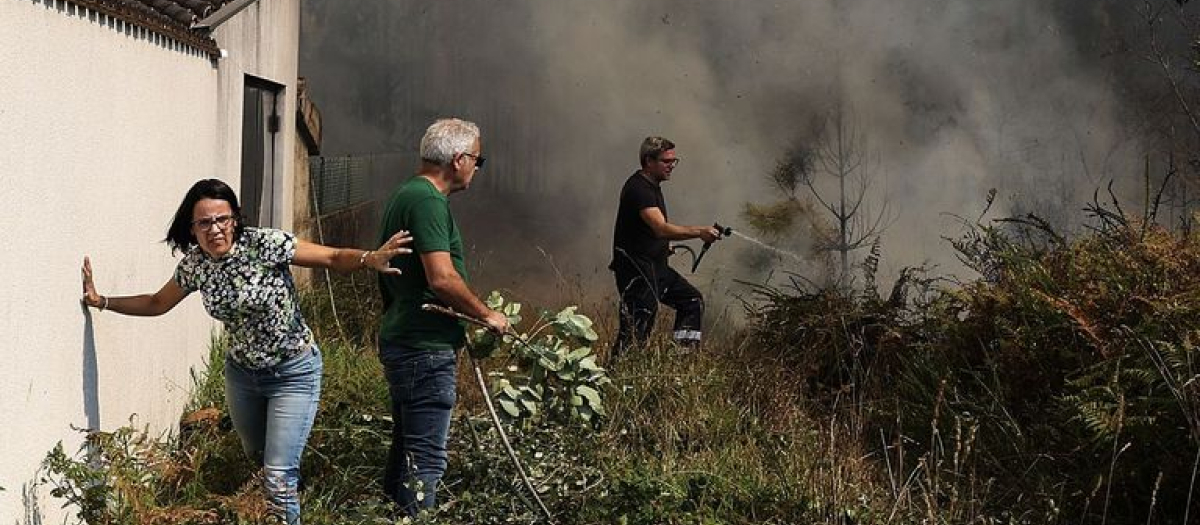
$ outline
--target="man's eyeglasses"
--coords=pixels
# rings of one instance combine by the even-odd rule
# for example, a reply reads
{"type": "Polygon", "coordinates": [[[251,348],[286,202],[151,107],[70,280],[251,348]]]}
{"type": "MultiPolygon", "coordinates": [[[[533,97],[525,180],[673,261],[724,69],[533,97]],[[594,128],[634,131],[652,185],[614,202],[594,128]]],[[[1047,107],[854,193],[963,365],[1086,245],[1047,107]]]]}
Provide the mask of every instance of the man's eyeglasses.
{"type": "Polygon", "coordinates": [[[476,168],[482,169],[486,161],[486,157],[465,152],[461,154],[468,157],[469,157],[475,160],[476,168]]]}
{"type": "Polygon", "coordinates": [[[218,215],[216,216],[208,217],[192,221],[191,225],[199,231],[209,231],[214,224],[220,229],[225,229],[231,224],[233,217],[232,215],[218,215]]]}
{"type": "Polygon", "coordinates": [[[677,157],[676,158],[666,159],[659,158],[658,161],[664,164],[671,166],[677,165],[682,159],[677,157]]]}

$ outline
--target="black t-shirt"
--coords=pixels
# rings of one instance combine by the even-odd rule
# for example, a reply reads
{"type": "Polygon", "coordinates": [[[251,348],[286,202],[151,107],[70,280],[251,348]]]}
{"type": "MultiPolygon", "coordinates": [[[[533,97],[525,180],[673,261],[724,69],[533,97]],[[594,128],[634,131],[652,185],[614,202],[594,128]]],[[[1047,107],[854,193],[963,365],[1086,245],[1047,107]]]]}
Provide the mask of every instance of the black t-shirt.
{"type": "Polygon", "coordinates": [[[665,239],[658,239],[640,215],[641,210],[652,207],[658,207],[665,218],[668,214],[660,186],[652,182],[639,171],[629,177],[622,188],[614,231],[613,263],[629,257],[642,261],[665,261],[669,255],[669,242],[665,239]]]}

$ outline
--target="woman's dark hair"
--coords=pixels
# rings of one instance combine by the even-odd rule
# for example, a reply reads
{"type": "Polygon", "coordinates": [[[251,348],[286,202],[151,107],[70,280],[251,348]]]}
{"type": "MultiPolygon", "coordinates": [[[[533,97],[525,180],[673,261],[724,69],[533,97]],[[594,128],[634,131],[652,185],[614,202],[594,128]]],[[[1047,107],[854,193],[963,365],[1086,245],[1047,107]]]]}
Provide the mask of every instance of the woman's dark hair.
{"type": "Polygon", "coordinates": [[[189,189],[179,206],[170,225],[164,242],[171,247],[173,255],[181,250],[185,252],[198,243],[192,231],[192,216],[196,203],[203,199],[223,200],[229,203],[236,223],[233,240],[239,240],[245,228],[241,220],[240,206],[235,192],[225,183],[217,179],[205,179],[197,182],[189,189]]]}

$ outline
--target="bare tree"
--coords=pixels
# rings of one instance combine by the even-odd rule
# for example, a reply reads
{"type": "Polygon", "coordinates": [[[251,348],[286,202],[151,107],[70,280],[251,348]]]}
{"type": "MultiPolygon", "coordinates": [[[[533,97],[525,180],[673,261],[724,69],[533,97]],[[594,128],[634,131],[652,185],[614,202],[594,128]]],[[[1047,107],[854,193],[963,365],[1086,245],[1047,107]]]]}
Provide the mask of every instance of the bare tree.
{"type": "Polygon", "coordinates": [[[773,242],[787,244],[801,236],[807,260],[826,266],[832,282],[848,287],[851,282],[851,252],[878,244],[886,227],[892,220],[886,196],[882,197],[877,212],[870,205],[871,189],[881,175],[879,155],[871,152],[864,136],[840,104],[827,114],[817,119],[800,140],[782,156],[767,178],[783,198],[777,202],[766,204],[746,203],[741,216],[754,231],[773,242]]]}
{"type": "MultiPolygon", "coordinates": [[[[1184,8],[1189,0],[1143,0],[1134,9],[1139,16],[1145,41],[1140,48],[1141,58],[1160,74],[1163,84],[1149,96],[1154,101],[1145,120],[1151,121],[1147,131],[1160,158],[1165,156],[1166,166],[1151,181],[1148,159],[1146,163],[1145,191],[1148,195],[1152,186],[1160,187],[1160,197],[1166,206],[1166,224],[1183,232],[1191,232],[1199,203],[1195,195],[1200,184],[1200,157],[1197,153],[1200,142],[1200,69],[1200,20],[1192,9],[1184,8]],[[1176,159],[1184,159],[1177,164],[1176,159]]],[[[1158,217],[1158,203],[1156,199],[1154,210],[1149,209],[1150,203],[1146,202],[1145,217],[1149,219],[1158,217]]]]}
{"type": "Polygon", "coordinates": [[[1174,0],[1178,7],[1172,8],[1169,3],[1150,0],[1144,0],[1138,10],[1147,29],[1148,49],[1144,58],[1160,70],[1167,87],[1193,136],[1191,144],[1200,143],[1200,115],[1197,110],[1195,90],[1188,85],[1193,83],[1197,68],[1197,49],[1193,43],[1190,59],[1182,59],[1170,49],[1171,43],[1163,40],[1163,25],[1168,19],[1173,21],[1188,34],[1195,35],[1200,32],[1200,28],[1192,17],[1185,13],[1182,6],[1187,0],[1174,0]]]}
{"type": "Polygon", "coordinates": [[[799,180],[821,207],[829,214],[833,227],[826,236],[818,241],[821,249],[839,255],[841,272],[836,281],[846,285],[850,272],[850,254],[877,241],[891,220],[887,198],[883,198],[878,210],[872,210],[868,202],[869,191],[879,175],[880,161],[877,154],[873,156],[868,146],[866,136],[860,131],[854,118],[848,115],[844,106],[839,103],[828,115],[813,149],[811,168],[801,173],[799,180]]]}

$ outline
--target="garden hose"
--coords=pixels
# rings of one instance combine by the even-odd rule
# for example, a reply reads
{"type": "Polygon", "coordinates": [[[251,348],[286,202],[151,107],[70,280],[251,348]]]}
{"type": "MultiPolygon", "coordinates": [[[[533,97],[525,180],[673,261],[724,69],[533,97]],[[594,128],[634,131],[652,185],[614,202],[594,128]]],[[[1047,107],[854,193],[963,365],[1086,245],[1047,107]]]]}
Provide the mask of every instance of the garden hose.
{"type": "MultiPolygon", "coordinates": [[[[491,393],[486,384],[484,376],[477,360],[467,352],[471,362],[477,384],[482,392],[486,406],[494,427],[497,431],[508,454],[525,486],[547,519],[549,523],[553,524],[555,519],[541,498],[525,470],[503,428],[497,412],[492,402],[491,393]]],[[[491,330],[490,326],[482,320],[465,315],[447,307],[426,303],[421,306],[422,310],[449,316],[491,330]]],[[[514,333],[501,334],[508,335],[528,347],[528,342],[514,333]]]]}

